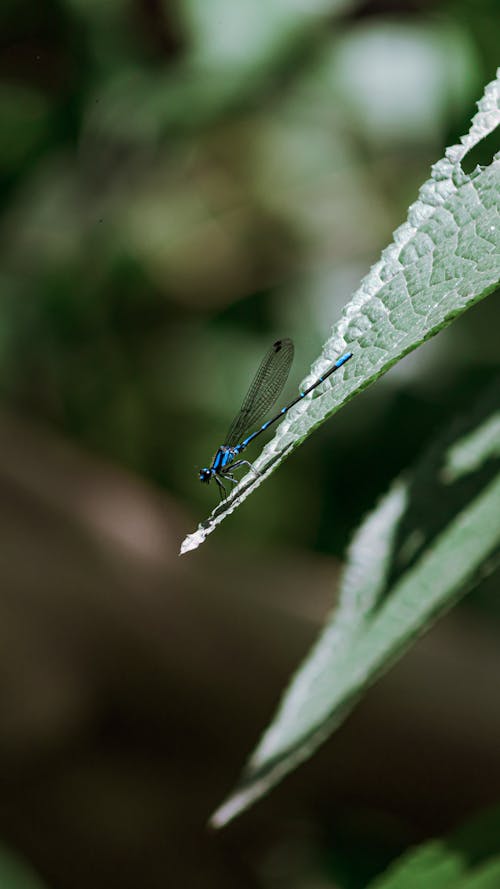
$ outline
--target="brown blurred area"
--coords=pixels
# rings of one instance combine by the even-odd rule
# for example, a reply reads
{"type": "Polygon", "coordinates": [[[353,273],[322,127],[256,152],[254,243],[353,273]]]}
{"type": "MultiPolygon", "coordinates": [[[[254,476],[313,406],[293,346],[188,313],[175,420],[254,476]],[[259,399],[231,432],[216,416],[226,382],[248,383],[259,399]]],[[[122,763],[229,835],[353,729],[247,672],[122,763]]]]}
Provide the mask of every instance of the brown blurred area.
{"type": "MultiPolygon", "coordinates": [[[[215,494],[197,482],[197,471],[217,448],[261,355],[276,336],[290,335],[297,346],[289,393],[294,394],[348,298],[402,220],[434,161],[467,130],[474,106],[497,63],[496,3],[405,2],[205,0],[108,0],[5,0],[0,23],[0,885],[4,851],[32,867],[48,889],[156,889],[164,886],[275,889],[359,889],[406,845],[449,827],[500,796],[497,576],[439,625],[368,696],[322,751],[251,811],[219,834],[207,830],[207,819],[230,789],[332,605],[346,544],[362,517],[397,475],[411,464],[446,418],[467,407],[498,364],[498,303],[493,296],[402,363],[319,431],[195,554],[179,559],[179,542],[213,507],[215,494]]],[[[36,889],[12,877],[4,889],[36,889]]]]}
{"type": "Polygon", "coordinates": [[[324,814],[334,847],[348,828],[390,847],[445,829],[463,815],[497,798],[500,787],[500,716],[496,704],[500,661],[496,633],[479,620],[452,614],[371,692],[355,714],[314,760],[237,823],[218,835],[206,829],[207,818],[237,777],[241,764],[272,712],[284,683],[310,644],[329,606],[338,566],[334,560],[282,552],[241,570],[239,551],[224,551],[216,540],[197,560],[179,559],[175,550],[187,517],[171,499],[123,471],[89,457],[40,428],[30,428],[4,413],[1,418],[2,658],[1,757],[1,834],[56,886],[210,886],[307,885],[318,866],[318,848],[326,849],[324,814]]]}

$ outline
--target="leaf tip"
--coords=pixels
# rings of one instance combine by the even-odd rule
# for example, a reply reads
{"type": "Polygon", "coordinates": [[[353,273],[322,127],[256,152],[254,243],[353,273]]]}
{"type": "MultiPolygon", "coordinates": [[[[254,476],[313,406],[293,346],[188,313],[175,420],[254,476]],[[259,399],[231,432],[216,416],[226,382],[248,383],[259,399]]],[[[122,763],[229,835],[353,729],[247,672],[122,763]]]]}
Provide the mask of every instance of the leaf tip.
{"type": "Polygon", "coordinates": [[[247,791],[241,791],[230,796],[211,816],[208,823],[210,828],[217,829],[224,827],[247,807],[251,800],[247,791]]]}
{"type": "Polygon", "coordinates": [[[196,531],[186,536],[181,545],[179,555],[182,555],[199,547],[206,537],[206,532],[204,527],[201,524],[196,531]]]}

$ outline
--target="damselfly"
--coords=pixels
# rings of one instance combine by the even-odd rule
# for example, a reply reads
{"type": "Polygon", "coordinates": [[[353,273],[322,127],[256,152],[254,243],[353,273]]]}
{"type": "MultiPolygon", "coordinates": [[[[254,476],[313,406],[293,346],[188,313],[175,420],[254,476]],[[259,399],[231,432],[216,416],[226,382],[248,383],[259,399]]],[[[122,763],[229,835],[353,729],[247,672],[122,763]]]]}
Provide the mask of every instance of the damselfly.
{"type": "Polygon", "coordinates": [[[262,418],[276,401],[285,384],[294,357],[294,347],[291,339],[286,338],[275,341],[264,357],[239,411],[232,423],[225,438],[225,443],[218,448],[210,467],[205,467],[199,471],[199,480],[208,484],[213,477],[218,485],[221,496],[225,497],[227,492],[222,480],[237,483],[232,473],[236,469],[245,465],[258,472],[249,461],[238,458],[250,443],[259,435],[280,419],[295,405],[350,359],[353,353],[346,352],[320,377],[294,400],[280,410],[278,414],[245,437],[246,432],[262,418]]]}

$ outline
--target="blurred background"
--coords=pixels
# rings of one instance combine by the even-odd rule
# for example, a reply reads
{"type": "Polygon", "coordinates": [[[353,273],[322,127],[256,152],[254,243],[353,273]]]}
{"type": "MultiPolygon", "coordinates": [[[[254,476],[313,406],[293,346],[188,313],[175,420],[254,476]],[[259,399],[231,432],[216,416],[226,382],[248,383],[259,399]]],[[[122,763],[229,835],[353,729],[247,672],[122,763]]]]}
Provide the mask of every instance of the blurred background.
{"type": "MultiPolygon", "coordinates": [[[[320,430],[197,552],[179,560],[179,542],[214,506],[217,492],[198,483],[197,473],[219,445],[262,354],[277,336],[292,336],[297,350],[287,394],[292,398],[350,295],[402,220],[434,161],[467,129],[476,104],[498,63],[497,1],[370,0],[3,0],[0,33],[0,395],[0,831],[1,889],[28,886],[30,871],[49,889],[196,887],[358,888],[408,844],[452,827],[470,812],[500,798],[499,638],[498,576],[483,584],[374,689],[325,748],[256,808],[218,835],[207,831],[206,820],[228,791],[272,713],[290,673],[300,663],[333,601],[344,549],[358,522],[399,472],[410,465],[447,419],[467,408],[498,366],[499,304],[493,295],[399,365],[320,430]]],[[[496,147],[486,144],[474,160],[487,162],[496,147]]]]}

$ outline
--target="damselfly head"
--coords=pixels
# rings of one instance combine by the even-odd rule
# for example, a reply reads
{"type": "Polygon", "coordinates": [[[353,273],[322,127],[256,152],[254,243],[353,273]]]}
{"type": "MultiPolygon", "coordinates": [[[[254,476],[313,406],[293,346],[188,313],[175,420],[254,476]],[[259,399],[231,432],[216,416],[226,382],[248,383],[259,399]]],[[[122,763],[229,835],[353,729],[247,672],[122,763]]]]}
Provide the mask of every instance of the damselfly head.
{"type": "Polygon", "coordinates": [[[210,480],[211,476],[211,472],[209,468],[204,468],[199,471],[199,479],[201,482],[208,483],[210,480]]]}

